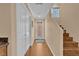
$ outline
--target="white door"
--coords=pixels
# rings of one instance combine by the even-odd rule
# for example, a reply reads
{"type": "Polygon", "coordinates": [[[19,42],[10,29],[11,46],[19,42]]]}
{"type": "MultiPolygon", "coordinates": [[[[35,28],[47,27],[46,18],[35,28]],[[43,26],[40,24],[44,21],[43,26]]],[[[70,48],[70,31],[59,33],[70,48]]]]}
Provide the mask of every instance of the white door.
{"type": "Polygon", "coordinates": [[[27,14],[27,10],[26,9],[23,5],[24,4],[16,4],[16,30],[17,38],[16,39],[17,45],[16,49],[17,47],[17,55],[19,55],[23,56],[24,55],[31,44],[31,17],[27,14]]]}

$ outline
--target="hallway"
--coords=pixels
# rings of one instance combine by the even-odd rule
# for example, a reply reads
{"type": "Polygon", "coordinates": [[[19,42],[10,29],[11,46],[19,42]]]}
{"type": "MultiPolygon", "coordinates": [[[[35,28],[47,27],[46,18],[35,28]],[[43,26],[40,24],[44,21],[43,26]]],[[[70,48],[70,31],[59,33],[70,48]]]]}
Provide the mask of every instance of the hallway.
{"type": "Polygon", "coordinates": [[[53,55],[50,50],[47,44],[45,43],[47,42],[40,43],[34,42],[32,47],[28,49],[27,54],[26,52],[26,56],[52,56],[53,55]]]}
{"type": "MultiPolygon", "coordinates": [[[[54,55],[59,56],[63,55],[63,38],[62,34],[63,36],[63,31],[58,25],[57,23],[56,25],[52,19],[52,13],[51,15],[52,7],[51,9],[52,5],[51,7],[52,4],[34,4],[28,3],[30,4],[16,4],[16,14],[17,12],[16,16],[17,14],[16,18],[18,18],[14,21],[16,21],[16,38],[15,36],[16,40],[15,38],[16,46],[17,46],[15,50],[16,50],[16,53],[14,53],[18,56],[25,56],[23,55],[30,56],[50,56],[54,55]],[[47,40],[43,43],[36,43],[35,40],[38,39],[36,40],[40,39],[44,39],[47,40]],[[33,46],[30,48],[28,47],[33,46]],[[50,50],[51,48],[51,52],[50,50]],[[54,53],[51,53],[52,52],[54,53]]],[[[58,10],[59,12],[59,9],[58,10]]]]}

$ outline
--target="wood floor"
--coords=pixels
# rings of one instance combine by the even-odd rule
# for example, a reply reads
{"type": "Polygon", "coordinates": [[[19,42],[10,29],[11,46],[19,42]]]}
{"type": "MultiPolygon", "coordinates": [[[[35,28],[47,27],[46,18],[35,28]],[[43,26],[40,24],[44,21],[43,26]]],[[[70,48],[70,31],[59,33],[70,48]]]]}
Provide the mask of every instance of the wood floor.
{"type": "Polygon", "coordinates": [[[53,55],[50,50],[46,43],[47,42],[42,43],[38,43],[34,42],[33,46],[29,48],[26,54],[26,56],[53,56],[53,55]]]}

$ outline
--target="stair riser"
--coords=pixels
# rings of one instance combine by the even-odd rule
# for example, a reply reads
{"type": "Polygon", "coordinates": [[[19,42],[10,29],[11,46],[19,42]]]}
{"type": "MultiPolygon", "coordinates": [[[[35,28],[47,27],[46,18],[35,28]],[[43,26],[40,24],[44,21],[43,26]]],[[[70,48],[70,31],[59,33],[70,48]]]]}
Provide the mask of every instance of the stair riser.
{"type": "Polygon", "coordinates": [[[63,53],[64,51],[63,55],[68,56],[79,56],[79,50],[64,50],[63,53]]]}
{"type": "Polygon", "coordinates": [[[78,47],[78,43],[64,43],[64,47],[78,47]]]}
{"type": "Polygon", "coordinates": [[[73,39],[64,39],[64,41],[73,41],[73,39]]]}
{"type": "Polygon", "coordinates": [[[66,33],[66,30],[64,30],[64,33],[66,33]]]}
{"type": "Polygon", "coordinates": [[[63,37],[69,37],[69,35],[63,35],[63,37]]]}
{"type": "Polygon", "coordinates": [[[63,45],[63,47],[78,47],[78,45],[63,45]]]}
{"type": "Polygon", "coordinates": [[[79,56],[79,54],[73,53],[64,53],[63,56],[79,56]]]}
{"type": "Polygon", "coordinates": [[[73,41],[73,38],[71,37],[63,37],[64,41],[73,41]]]}

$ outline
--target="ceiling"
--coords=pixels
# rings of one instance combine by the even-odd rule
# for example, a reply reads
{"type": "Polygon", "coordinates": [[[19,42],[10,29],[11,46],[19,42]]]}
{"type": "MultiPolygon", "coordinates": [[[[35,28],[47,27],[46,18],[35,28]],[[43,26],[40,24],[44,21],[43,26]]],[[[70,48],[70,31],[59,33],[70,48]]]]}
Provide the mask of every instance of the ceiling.
{"type": "Polygon", "coordinates": [[[32,16],[36,19],[40,19],[38,20],[43,19],[44,19],[47,15],[51,7],[51,3],[29,3],[26,5],[28,5],[30,12],[31,10],[32,16]]]}

